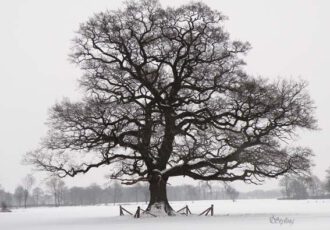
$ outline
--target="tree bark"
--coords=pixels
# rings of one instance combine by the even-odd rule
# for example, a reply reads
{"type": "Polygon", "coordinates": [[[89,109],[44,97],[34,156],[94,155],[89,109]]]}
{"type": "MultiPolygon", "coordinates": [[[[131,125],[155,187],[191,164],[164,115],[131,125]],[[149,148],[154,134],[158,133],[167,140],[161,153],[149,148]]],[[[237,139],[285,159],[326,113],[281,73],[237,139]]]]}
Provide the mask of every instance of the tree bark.
{"type": "Polygon", "coordinates": [[[167,178],[163,178],[161,174],[159,173],[155,173],[150,176],[149,183],[150,198],[147,210],[148,211],[153,214],[158,215],[166,214],[171,216],[175,215],[175,211],[173,209],[170,205],[167,198],[166,183],[167,185],[167,178]]]}

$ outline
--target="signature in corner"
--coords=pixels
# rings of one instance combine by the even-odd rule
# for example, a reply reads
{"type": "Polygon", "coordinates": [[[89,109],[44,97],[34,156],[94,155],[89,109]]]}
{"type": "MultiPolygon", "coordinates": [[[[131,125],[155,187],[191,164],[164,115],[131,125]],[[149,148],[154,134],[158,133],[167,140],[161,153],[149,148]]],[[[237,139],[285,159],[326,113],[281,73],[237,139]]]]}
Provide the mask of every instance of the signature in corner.
{"type": "Polygon", "coordinates": [[[269,222],[272,224],[279,224],[281,225],[286,224],[293,225],[295,220],[292,218],[285,217],[281,217],[273,215],[274,216],[269,217],[269,222]]]}

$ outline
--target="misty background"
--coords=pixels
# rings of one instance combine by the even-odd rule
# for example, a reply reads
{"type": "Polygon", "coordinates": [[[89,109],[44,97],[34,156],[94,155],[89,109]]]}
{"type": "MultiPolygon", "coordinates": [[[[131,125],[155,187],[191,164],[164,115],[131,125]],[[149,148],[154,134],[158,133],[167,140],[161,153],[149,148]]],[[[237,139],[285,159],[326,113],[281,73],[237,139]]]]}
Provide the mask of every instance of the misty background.
{"type": "MultiPolygon", "coordinates": [[[[90,1],[86,0],[54,1],[30,0],[0,1],[0,4],[0,127],[0,184],[7,190],[13,192],[24,176],[31,172],[31,167],[21,164],[23,154],[36,147],[46,132],[47,110],[57,101],[61,101],[62,97],[79,98],[79,93],[77,80],[81,75],[81,71],[67,60],[72,38],[79,25],[95,13],[109,9],[116,9],[122,5],[122,1],[98,0],[90,1]]],[[[211,8],[217,9],[229,17],[224,27],[230,34],[232,39],[251,42],[252,49],[245,58],[247,71],[252,74],[272,79],[280,78],[300,78],[308,81],[310,94],[315,103],[320,130],[312,132],[300,132],[297,142],[302,145],[311,147],[315,155],[313,173],[324,181],[325,171],[330,165],[329,146],[328,137],[330,133],[330,110],[328,101],[330,97],[329,85],[330,47],[329,14],[330,2],[319,0],[264,1],[260,0],[240,1],[222,0],[218,1],[204,0],[211,8]]],[[[68,186],[85,186],[95,183],[102,185],[108,182],[103,175],[108,172],[105,167],[82,176],[64,179],[68,186]]],[[[255,190],[256,186],[234,182],[235,187],[242,191],[255,190]]],[[[168,0],[160,2],[165,6],[173,6],[190,2],[185,0],[181,1],[168,0]]],[[[193,182],[185,177],[169,181],[173,186],[193,182]]],[[[273,180],[267,182],[263,189],[277,189],[278,181],[273,180]]],[[[39,183],[44,183],[45,173],[33,172],[39,183]]]]}

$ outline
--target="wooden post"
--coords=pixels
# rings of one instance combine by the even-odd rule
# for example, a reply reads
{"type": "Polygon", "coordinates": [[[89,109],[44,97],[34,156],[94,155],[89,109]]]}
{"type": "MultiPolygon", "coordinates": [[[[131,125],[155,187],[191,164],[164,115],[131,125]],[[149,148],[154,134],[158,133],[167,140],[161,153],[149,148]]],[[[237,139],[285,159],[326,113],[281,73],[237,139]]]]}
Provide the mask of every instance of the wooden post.
{"type": "Polygon", "coordinates": [[[211,216],[215,215],[214,214],[214,205],[212,203],[211,208],[211,216]]]}
{"type": "Polygon", "coordinates": [[[137,209],[136,214],[135,212],[134,218],[140,218],[140,206],[138,206],[137,209]]]}
{"type": "Polygon", "coordinates": [[[120,209],[120,216],[123,216],[124,215],[121,204],[119,207],[120,209]]]}

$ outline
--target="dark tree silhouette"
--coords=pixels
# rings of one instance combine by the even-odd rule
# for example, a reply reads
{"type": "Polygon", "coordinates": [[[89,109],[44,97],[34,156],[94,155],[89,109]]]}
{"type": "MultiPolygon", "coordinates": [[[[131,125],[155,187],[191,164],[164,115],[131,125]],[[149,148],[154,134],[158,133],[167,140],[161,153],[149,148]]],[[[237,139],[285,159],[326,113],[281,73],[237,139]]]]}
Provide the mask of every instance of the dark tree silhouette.
{"type": "Polygon", "coordinates": [[[150,185],[150,199],[148,211],[155,207],[161,207],[170,215],[174,213],[167,200],[166,185],[169,177],[186,176],[199,180],[206,180],[258,182],[265,177],[273,177],[294,171],[309,170],[311,150],[304,148],[288,148],[283,141],[291,138],[295,133],[297,128],[313,129],[317,125],[313,116],[313,105],[305,89],[307,83],[281,80],[273,82],[247,75],[242,68],[243,62],[241,58],[250,48],[249,44],[238,41],[231,41],[227,32],[223,28],[223,22],[226,17],[202,3],[192,3],[176,8],[162,8],[157,0],[144,0],[127,2],[124,9],[96,14],[80,27],[72,49],[71,58],[85,73],[79,82],[86,95],[80,102],[71,102],[68,98],[52,107],[49,118],[49,132],[40,149],[27,153],[27,160],[41,169],[56,173],[60,176],[74,176],[104,165],[111,165],[112,178],[118,179],[127,184],[133,184],[139,181],[148,181],[150,185]]]}

